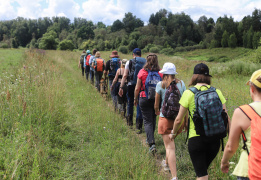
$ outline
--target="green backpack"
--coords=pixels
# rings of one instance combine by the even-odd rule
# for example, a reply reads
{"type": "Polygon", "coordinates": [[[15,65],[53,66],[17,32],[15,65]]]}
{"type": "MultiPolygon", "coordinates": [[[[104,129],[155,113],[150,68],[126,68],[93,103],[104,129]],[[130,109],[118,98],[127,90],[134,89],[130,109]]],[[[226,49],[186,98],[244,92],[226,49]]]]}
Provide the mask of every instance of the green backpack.
{"type": "Polygon", "coordinates": [[[81,53],[80,59],[80,63],[83,64],[84,62],[84,58],[86,55],[84,52],[82,55],[81,53]]]}

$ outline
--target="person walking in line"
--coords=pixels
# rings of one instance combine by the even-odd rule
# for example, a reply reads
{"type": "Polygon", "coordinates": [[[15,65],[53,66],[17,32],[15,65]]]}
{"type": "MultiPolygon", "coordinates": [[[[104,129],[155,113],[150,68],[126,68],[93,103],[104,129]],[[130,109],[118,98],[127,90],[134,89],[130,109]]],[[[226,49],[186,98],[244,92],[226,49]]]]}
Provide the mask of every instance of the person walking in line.
{"type": "Polygon", "coordinates": [[[164,170],[170,170],[172,177],[177,177],[176,163],[175,148],[175,143],[170,140],[168,136],[173,128],[174,120],[175,119],[179,109],[179,100],[183,93],[186,89],[184,82],[182,80],[178,80],[175,76],[177,74],[175,65],[172,63],[165,63],[162,70],[158,72],[163,73],[163,79],[157,84],[156,89],[155,103],[154,107],[156,115],[159,115],[158,128],[158,133],[162,135],[166,152],[166,160],[163,160],[162,163],[164,170]],[[167,117],[163,117],[162,108],[168,108],[172,111],[168,115],[169,110],[166,114],[167,117]],[[171,92],[166,95],[169,97],[165,97],[166,91],[171,92]],[[171,97],[178,97],[176,99],[171,97]],[[163,105],[164,102],[164,107],[163,105]]]}
{"type": "Polygon", "coordinates": [[[158,58],[156,54],[149,54],[147,57],[147,61],[143,68],[140,70],[138,74],[137,81],[134,94],[134,104],[136,107],[139,103],[143,118],[144,122],[144,126],[147,138],[147,141],[150,147],[149,152],[153,153],[153,155],[156,151],[155,141],[154,134],[156,126],[156,116],[154,108],[155,96],[155,91],[157,83],[162,80],[162,75],[160,72],[159,74],[160,68],[158,64],[158,58]],[[138,100],[138,96],[140,96],[139,101],[138,100]]]}
{"type": "Polygon", "coordinates": [[[97,49],[93,49],[92,54],[89,60],[90,68],[90,79],[92,84],[94,84],[94,71],[95,71],[93,67],[92,66],[93,60],[95,57],[95,55],[97,51],[97,49]]]}
{"type": "Polygon", "coordinates": [[[190,87],[192,85],[195,86],[185,91],[182,96],[179,102],[180,104],[180,109],[178,114],[174,122],[174,126],[171,134],[169,134],[169,137],[172,141],[178,135],[178,131],[184,120],[185,115],[187,114],[187,110],[189,111],[190,117],[188,124],[189,128],[188,129],[189,136],[188,137],[188,148],[190,157],[198,180],[207,180],[209,176],[207,170],[213,160],[216,156],[219,151],[221,142],[221,137],[227,136],[226,135],[227,124],[223,121],[222,112],[226,112],[225,99],[221,91],[215,88],[210,86],[212,77],[209,73],[209,69],[206,64],[200,63],[195,66],[193,75],[189,84],[190,87]]]}
{"type": "Polygon", "coordinates": [[[125,66],[127,61],[129,60],[125,59],[122,59],[121,64],[121,68],[118,69],[116,73],[115,77],[110,88],[111,90],[111,92],[113,92],[115,96],[119,96],[117,97],[118,101],[118,107],[120,114],[121,112],[122,117],[125,117],[126,111],[126,107],[127,99],[126,95],[127,89],[127,80],[126,80],[124,85],[122,89],[123,89],[124,92],[122,97],[118,95],[119,89],[121,82],[123,74],[125,70],[125,66]]]}
{"type": "MultiPolygon", "coordinates": [[[[232,119],[229,137],[228,141],[225,148],[223,156],[221,162],[221,169],[223,173],[228,173],[229,169],[229,161],[233,156],[236,152],[239,146],[240,137],[241,135],[244,142],[244,145],[240,156],[239,161],[232,174],[236,176],[238,180],[260,179],[261,177],[260,166],[256,166],[256,171],[254,172],[260,172],[258,177],[258,174],[251,176],[253,171],[250,167],[251,160],[250,155],[255,154],[254,150],[252,152],[252,146],[251,142],[256,141],[251,138],[252,131],[251,127],[252,127],[251,123],[254,123],[254,118],[251,117],[259,116],[259,121],[261,116],[261,69],[253,73],[250,79],[247,83],[250,88],[250,95],[253,101],[253,102],[248,105],[244,105],[239,107],[240,108],[235,109],[232,119]]],[[[256,133],[256,138],[260,138],[256,133]]],[[[259,154],[259,158],[261,153],[257,153],[256,155],[259,154]]],[[[259,148],[259,152],[260,152],[260,146],[259,148]]],[[[261,134],[261,132],[258,133],[261,134]]]]}
{"type": "Polygon", "coordinates": [[[89,60],[91,56],[91,54],[90,50],[87,50],[86,52],[86,56],[84,58],[84,67],[86,75],[86,80],[88,81],[90,71],[90,67],[89,60]]]}
{"type": "MultiPolygon", "coordinates": [[[[137,76],[140,70],[142,69],[146,62],[146,59],[141,57],[141,51],[138,47],[133,50],[133,59],[129,60],[126,64],[124,74],[121,83],[119,91],[119,95],[122,96],[123,92],[123,87],[126,80],[128,77],[127,92],[127,116],[126,121],[127,119],[127,123],[131,128],[133,125],[133,116],[134,96],[134,92],[137,80],[137,76]]],[[[137,104],[136,109],[136,133],[138,134],[142,133],[143,117],[140,109],[139,104],[137,104]]]]}
{"type": "MultiPolygon", "coordinates": [[[[106,62],[106,64],[104,72],[105,76],[108,75],[109,81],[109,85],[111,88],[112,84],[112,83],[116,75],[117,70],[121,67],[121,62],[117,51],[112,51],[112,54],[110,56],[111,59],[106,62]]],[[[117,109],[117,95],[111,91],[111,97],[113,101],[114,107],[115,113],[117,109]]]]}
{"type": "Polygon", "coordinates": [[[82,54],[81,54],[79,62],[78,67],[81,68],[82,72],[82,76],[84,76],[84,57],[86,56],[86,52],[87,51],[83,50],[82,54]]]}
{"type": "Polygon", "coordinates": [[[105,63],[104,58],[103,60],[100,56],[100,52],[98,50],[95,54],[95,58],[93,59],[92,66],[94,70],[95,80],[95,87],[99,92],[100,90],[100,81],[103,75],[103,72],[105,68],[105,63]]]}

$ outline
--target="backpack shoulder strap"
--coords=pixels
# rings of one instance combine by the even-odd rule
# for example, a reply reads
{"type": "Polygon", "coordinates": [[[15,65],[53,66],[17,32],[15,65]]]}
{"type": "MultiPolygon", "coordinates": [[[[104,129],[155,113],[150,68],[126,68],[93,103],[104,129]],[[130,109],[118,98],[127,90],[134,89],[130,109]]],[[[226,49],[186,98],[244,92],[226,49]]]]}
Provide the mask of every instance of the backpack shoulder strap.
{"type": "Polygon", "coordinates": [[[258,117],[260,118],[260,115],[249,105],[243,105],[239,107],[242,111],[250,120],[255,118],[258,117]]]}
{"type": "Polygon", "coordinates": [[[199,91],[196,87],[192,87],[188,89],[194,94],[195,94],[199,91]]]}
{"type": "MultiPolygon", "coordinates": [[[[241,110],[249,119],[251,122],[251,119],[253,119],[257,117],[260,117],[258,113],[249,105],[247,104],[248,105],[243,105],[239,107],[241,110]]],[[[249,151],[246,144],[247,140],[247,139],[243,130],[242,129],[242,133],[241,133],[243,141],[243,146],[242,148],[247,151],[247,152],[249,156],[249,151]]]]}

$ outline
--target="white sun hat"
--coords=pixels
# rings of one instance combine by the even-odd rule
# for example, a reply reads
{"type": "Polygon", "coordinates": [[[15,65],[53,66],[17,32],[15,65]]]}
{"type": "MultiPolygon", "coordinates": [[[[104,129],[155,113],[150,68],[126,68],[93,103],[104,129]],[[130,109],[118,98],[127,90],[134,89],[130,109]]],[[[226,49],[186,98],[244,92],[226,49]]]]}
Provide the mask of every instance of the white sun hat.
{"type": "Polygon", "coordinates": [[[163,69],[160,71],[158,72],[164,74],[169,74],[174,75],[179,73],[176,72],[176,68],[174,64],[172,63],[167,62],[167,64],[166,62],[163,66],[163,69]]]}

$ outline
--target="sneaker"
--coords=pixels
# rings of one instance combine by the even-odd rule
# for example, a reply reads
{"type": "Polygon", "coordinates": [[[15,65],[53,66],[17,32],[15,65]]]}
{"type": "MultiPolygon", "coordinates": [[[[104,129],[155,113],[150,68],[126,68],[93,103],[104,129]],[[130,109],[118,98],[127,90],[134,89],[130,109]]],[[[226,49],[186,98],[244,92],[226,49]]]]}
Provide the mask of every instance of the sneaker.
{"type": "Polygon", "coordinates": [[[149,149],[149,152],[153,154],[157,153],[156,152],[156,147],[154,143],[149,149]]]}
{"type": "Polygon", "coordinates": [[[163,166],[164,171],[170,171],[168,164],[166,164],[166,160],[163,160],[161,164],[162,168],[163,166]]]}
{"type": "Polygon", "coordinates": [[[174,177],[170,180],[178,180],[178,178],[176,177],[174,177]]]}

